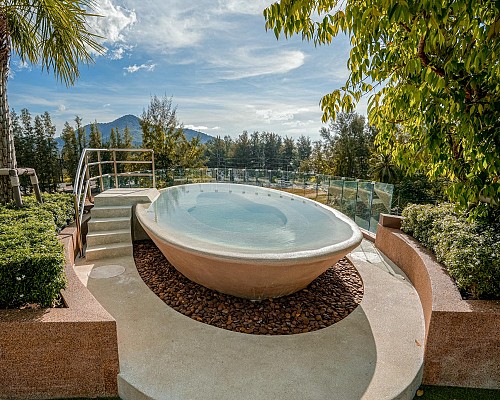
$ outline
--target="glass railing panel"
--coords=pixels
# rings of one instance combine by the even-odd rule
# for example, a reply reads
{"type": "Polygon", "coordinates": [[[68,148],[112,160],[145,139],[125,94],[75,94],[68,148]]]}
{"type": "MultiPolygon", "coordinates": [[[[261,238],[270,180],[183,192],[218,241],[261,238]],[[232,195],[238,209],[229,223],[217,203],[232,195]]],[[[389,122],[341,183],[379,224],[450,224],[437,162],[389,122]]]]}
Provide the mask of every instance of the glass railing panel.
{"type": "Polygon", "coordinates": [[[370,230],[371,222],[371,207],[373,192],[373,184],[370,182],[358,182],[358,186],[356,202],[355,216],[355,220],[358,225],[363,229],[370,230]]]}
{"type": "Polygon", "coordinates": [[[345,181],[342,189],[341,198],[341,205],[340,210],[345,214],[354,220],[355,220],[357,197],[357,193],[358,181],[345,181]]]}

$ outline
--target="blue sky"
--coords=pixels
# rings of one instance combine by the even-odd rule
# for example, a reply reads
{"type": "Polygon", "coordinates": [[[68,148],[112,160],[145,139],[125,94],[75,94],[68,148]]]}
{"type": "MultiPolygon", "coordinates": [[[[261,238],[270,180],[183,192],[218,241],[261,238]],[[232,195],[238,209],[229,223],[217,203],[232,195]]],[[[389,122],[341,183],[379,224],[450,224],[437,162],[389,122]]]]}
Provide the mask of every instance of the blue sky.
{"type": "MultiPolygon", "coordinates": [[[[349,50],[347,37],[339,37],[329,46],[315,48],[312,43],[302,42],[299,37],[277,40],[272,32],[266,32],[262,11],[272,1],[224,0],[200,0],[189,2],[182,0],[97,0],[101,17],[89,22],[95,32],[105,37],[106,54],[97,56],[95,64],[81,67],[81,77],[73,87],[68,88],[57,82],[51,74],[42,73],[37,66],[23,66],[14,58],[11,64],[12,75],[8,83],[9,105],[17,111],[27,107],[32,114],[50,112],[59,134],[65,121],[72,123],[76,114],[80,116],[85,124],[93,121],[109,122],[125,114],[140,115],[149,102],[151,95],[173,96],[173,104],[177,105],[178,118],[185,126],[213,135],[228,135],[236,137],[243,131],[269,131],[296,138],[303,134],[317,140],[322,125],[319,101],[323,95],[343,85],[348,74],[346,66],[349,50]]],[[[359,112],[364,113],[365,106],[359,105],[359,112]]]]}

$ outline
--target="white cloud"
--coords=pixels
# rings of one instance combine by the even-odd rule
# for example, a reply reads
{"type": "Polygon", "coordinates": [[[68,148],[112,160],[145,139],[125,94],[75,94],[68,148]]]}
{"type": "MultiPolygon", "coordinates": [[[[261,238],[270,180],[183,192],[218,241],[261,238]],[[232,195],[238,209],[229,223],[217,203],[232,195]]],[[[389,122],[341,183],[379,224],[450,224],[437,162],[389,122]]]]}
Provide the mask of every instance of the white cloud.
{"type": "Polygon", "coordinates": [[[189,124],[184,126],[185,128],[194,130],[199,131],[206,131],[219,130],[220,128],[220,126],[209,127],[202,125],[191,125],[189,124]]]}
{"type": "MultiPolygon", "coordinates": [[[[302,108],[293,107],[293,105],[281,105],[277,104],[272,108],[264,108],[266,109],[258,108],[254,110],[254,111],[257,118],[268,123],[278,122],[285,121],[280,124],[287,126],[291,126],[296,127],[300,125],[300,121],[293,121],[297,115],[310,115],[311,111],[309,108],[301,107],[302,108]]],[[[249,106],[250,110],[255,107],[249,106]]]]}
{"type": "Polygon", "coordinates": [[[99,16],[88,18],[87,22],[91,30],[97,35],[102,38],[97,40],[103,45],[105,54],[112,60],[117,60],[122,58],[126,50],[130,50],[132,47],[126,44],[127,40],[125,36],[136,22],[137,18],[135,11],[124,7],[113,4],[112,0],[101,0],[96,3],[92,12],[99,16]]]}
{"type": "Polygon", "coordinates": [[[222,12],[226,12],[238,14],[262,14],[263,10],[269,5],[275,1],[263,0],[254,1],[242,0],[219,0],[219,10],[222,12]]]}
{"type": "MultiPolygon", "coordinates": [[[[167,54],[183,49],[201,46],[222,33],[223,38],[230,39],[236,35],[244,37],[248,36],[248,29],[243,28],[237,19],[238,15],[251,16],[261,16],[264,8],[273,2],[269,0],[250,1],[246,0],[199,0],[195,2],[190,2],[183,0],[153,0],[140,2],[136,0],[102,0],[100,7],[107,17],[105,22],[98,22],[99,31],[107,37],[109,43],[122,42],[137,44],[144,51],[167,54]]],[[[264,35],[264,22],[261,18],[261,27],[264,35]]]]}
{"type": "Polygon", "coordinates": [[[60,104],[57,109],[58,112],[62,112],[66,111],[67,108],[66,107],[64,104],[60,104]]]}
{"type": "Polygon", "coordinates": [[[11,61],[11,69],[10,67],[7,73],[9,79],[15,79],[16,73],[17,72],[21,72],[24,70],[31,71],[32,69],[32,65],[25,61],[24,62],[19,59],[15,59],[11,61]]]}
{"type": "Polygon", "coordinates": [[[14,62],[14,64],[17,70],[20,71],[24,69],[32,70],[30,69],[32,69],[31,65],[28,62],[24,61],[18,60],[14,62]]]}
{"type": "Polygon", "coordinates": [[[144,63],[146,64],[136,65],[136,64],[126,67],[122,68],[128,73],[131,74],[136,72],[140,70],[153,71],[155,70],[156,64],[148,64],[144,63]]]}
{"type": "Polygon", "coordinates": [[[187,2],[183,0],[173,0],[166,2],[160,0],[144,2],[138,2],[134,0],[123,0],[114,2],[120,2],[125,10],[133,9],[136,17],[136,23],[132,29],[124,35],[128,42],[137,44],[152,51],[166,53],[174,50],[198,45],[204,37],[205,33],[218,23],[211,18],[214,5],[212,1],[192,2],[187,2]]]}
{"type": "Polygon", "coordinates": [[[113,60],[117,60],[122,59],[125,52],[125,50],[123,47],[119,47],[115,49],[114,49],[109,52],[109,58],[113,60]]]}
{"type": "Polygon", "coordinates": [[[136,23],[137,20],[136,11],[123,7],[114,5],[111,0],[101,0],[96,3],[95,12],[101,16],[89,19],[88,23],[95,33],[105,38],[104,43],[113,44],[124,40],[124,31],[136,23]]]}
{"type": "Polygon", "coordinates": [[[305,63],[306,56],[303,52],[296,50],[291,50],[269,51],[269,49],[260,49],[249,47],[238,48],[233,54],[222,54],[220,58],[212,58],[210,61],[215,65],[223,70],[221,77],[222,79],[233,80],[264,75],[275,74],[284,74],[300,67],[305,63]]]}
{"type": "Polygon", "coordinates": [[[291,112],[287,111],[281,111],[270,109],[265,109],[263,110],[256,110],[255,112],[257,117],[269,123],[273,121],[288,121],[293,119],[295,115],[291,112]]]}

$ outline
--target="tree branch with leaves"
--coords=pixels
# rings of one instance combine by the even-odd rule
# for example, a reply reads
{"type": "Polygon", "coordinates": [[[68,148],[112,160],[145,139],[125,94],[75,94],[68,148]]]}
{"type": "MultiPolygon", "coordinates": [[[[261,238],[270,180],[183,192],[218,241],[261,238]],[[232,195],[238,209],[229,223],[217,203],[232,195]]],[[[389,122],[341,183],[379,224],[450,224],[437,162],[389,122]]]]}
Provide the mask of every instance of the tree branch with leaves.
{"type": "Polygon", "coordinates": [[[369,122],[378,129],[377,143],[399,167],[411,173],[422,171],[432,178],[444,177],[453,183],[449,188],[449,196],[464,207],[472,207],[476,216],[499,207],[500,199],[500,4],[495,0],[476,2],[450,0],[435,2],[431,0],[417,1],[371,0],[342,1],[332,0],[282,0],[265,9],[266,29],[273,31],[277,37],[298,34],[317,45],[329,44],[334,37],[342,33],[349,36],[352,47],[347,65],[351,73],[344,86],[325,95],[321,100],[324,123],[339,113],[352,111],[362,96],[369,96],[368,105],[369,122]]]}

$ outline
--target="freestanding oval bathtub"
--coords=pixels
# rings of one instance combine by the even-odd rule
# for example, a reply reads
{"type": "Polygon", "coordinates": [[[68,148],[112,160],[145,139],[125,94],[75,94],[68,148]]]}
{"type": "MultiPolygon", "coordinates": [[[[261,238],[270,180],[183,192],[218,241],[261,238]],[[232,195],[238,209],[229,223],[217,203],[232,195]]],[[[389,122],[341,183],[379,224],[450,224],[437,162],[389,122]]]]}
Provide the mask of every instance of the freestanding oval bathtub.
{"type": "Polygon", "coordinates": [[[342,213],[309,199],[276,190],[246,185],[222,183],[206,183],[175,186],[162,190],[160,196],[150,205],[137,206],[136,212],[138,220],[151,238],[174,267],[188,278],[204,286],[231,295],[252,299],[260,299],[283,296],[302,289],[360,243],[363,236],[356,224],[342,213]]]}

